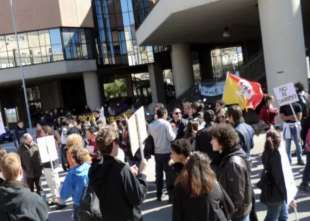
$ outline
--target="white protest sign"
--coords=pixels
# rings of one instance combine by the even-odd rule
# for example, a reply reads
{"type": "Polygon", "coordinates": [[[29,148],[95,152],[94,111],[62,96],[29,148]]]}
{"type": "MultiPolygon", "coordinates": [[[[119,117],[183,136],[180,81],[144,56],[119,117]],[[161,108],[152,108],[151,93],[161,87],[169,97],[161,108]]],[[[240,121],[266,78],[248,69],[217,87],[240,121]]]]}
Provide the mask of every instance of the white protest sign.
{"type": "Polygon", "coordinates": [[[37,138],[37,144],[38,144],[41,161],[41,163],[45,163],[54,161],[58,159],[58,155],[55,141],[54,136],[44,136],[46,137],[37,138]]]}
{"type": "Polygon", "coordinates": [[[132,115],[127,121],[128,127],[129,137],[131,148],[132,154],[134,155],[137,151],[139,148],[139,139],[137,125],[136,119],[135,115],[132,115]]]}
{"type": "Polygon", "coordinates": [[[4,134],[5,133],[6,133],[5,127],[3,122],[2,115],[0,112],[0,135],[4,134]]]}
{"type": "Polygon", "coordinates": [[[144,142],[148,135],[146,123],[144,107],[141,107],[129,118],[127,122],[128,124],[128,128],[130,141],[132,154],[134,155],[137,151],[140,148],[142,160],[144,157],[143,151],[144,149],[144,142]]]}
{"type": "Polygon", "coordinates": [[[284,141],[283,143],[282,141],[279,150],[281,156],[281,160],[282,168],[284,179],[287,195],[287,201],[289,205],[293,200],[294,200],[297,193],[298,192],[295,181],[291,166],[290,165],[287,154],[284,141]]]}
{"type": "Polygon", "coordinates": [[[276,88],[274,88],[274,93],[277,101],[280,107],[281,106],[291,104],[296,102],[299,101],[294,84],[292,83],[287,83],[289,84],[282,85],[276,88]]]}

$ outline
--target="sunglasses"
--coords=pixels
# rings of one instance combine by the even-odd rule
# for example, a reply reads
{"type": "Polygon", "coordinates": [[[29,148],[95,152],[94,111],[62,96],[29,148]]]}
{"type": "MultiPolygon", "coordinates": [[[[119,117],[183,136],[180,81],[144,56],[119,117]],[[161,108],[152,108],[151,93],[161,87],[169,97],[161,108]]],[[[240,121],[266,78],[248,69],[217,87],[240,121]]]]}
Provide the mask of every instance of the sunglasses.
{"type": "Polygon", "coordinates": [[[181,114],[181,112],[174,112],[175,115],[177,115],[181,114]]]}

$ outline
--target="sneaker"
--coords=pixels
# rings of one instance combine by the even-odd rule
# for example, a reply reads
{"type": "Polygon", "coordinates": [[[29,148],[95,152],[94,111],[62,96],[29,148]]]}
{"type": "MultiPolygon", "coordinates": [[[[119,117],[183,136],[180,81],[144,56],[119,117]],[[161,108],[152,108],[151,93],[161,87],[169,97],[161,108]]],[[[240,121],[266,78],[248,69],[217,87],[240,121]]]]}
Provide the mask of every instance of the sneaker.
{"type": "Polygon", "coordinates": [[[157,196],[157,201],[160,202],[162,201],[162,197],[161,196],[157,196]]]}
{"type": "Polygon", "coordinates": [[[298,160],[298,161],[297,165],[301,165],[301,166],[305,165],[304,161],[302,160],[298,160]]]}
{"type": "Polygon", "coordinates": [[[55,204],[57,205],[55,209],[57,210],[61,210],[67,207],[66,206],[65,204],[55,204]]]}

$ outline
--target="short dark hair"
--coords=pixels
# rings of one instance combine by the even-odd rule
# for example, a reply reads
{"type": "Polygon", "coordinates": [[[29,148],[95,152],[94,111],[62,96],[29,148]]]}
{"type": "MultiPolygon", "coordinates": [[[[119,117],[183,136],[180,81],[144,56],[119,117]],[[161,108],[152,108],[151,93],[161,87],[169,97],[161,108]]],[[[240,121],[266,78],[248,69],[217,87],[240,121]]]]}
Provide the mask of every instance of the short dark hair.
{"type": "Polygon", "coordinates": [[[297,82],[295,83],[295,87],[298,93],[299,92],[300,92],[304,90],[304,86],[301,82],[297,82]]]}
{"type": "Polygon", "coordinates": [[[216,138],[220,145],[222,145],[223,149],[224,150],[222,151],[235,149],[240,140],[238,135],[234,128],[229,124],[224,123],[218,124],[217,124],[213,126],[212,125],[208,131],[211,137],[212,137],[216,138]]]}
{"type": "Polygon", "coordinates": [[[228,117],[232,117],[235,124],[237,124],[244,121],[243,117],[243,113],[241,107],[238,105],[233,105],[229,107],[228,107],[227,111],[227,115],[228,117]]]}
{"type": "Polygon", "coordinates": [[[156,114],[158,118],[163,118],[164,115],[168,113],[167,109],[164,107],[159,107],[161,108],[157,109],[156,114]]]}
{"type": "Polygon", "coordinates": [[[215,114],[213,110],[209,109],[207,110],[205,110],[204,113],[204,121],[207,123],[213,122],[215,119],[215,114]]]}
{"type": "Polygon", "coordinates": [[[173,151],[179,155],[184,155],[182,156],[188,157],[190,154],[192,150],[192,147],[190,143],[187,139],[181,138],[182,139],[178,139],[171,143],[171,147],[172,151],[173,151]]]}

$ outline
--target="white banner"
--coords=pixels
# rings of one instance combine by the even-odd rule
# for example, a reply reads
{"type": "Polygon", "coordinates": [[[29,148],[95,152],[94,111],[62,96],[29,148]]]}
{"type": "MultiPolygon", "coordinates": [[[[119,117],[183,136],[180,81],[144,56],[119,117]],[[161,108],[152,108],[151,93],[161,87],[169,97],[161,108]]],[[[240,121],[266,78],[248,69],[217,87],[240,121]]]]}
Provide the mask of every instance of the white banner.
{"type": "Polygon", "coordinates": [[[298,95],[297,95],[295,87],[293,83],[287,83],[289,84],[282,85],[276,88],[274,88],[274,93],[277,101],[280,107],[281,106],[291,104],[296,102],[299,101],[298,95]]]}
{"type": "Polygon", "coordinates": [[[217,82],[214,84],[207,84],[201,83],[199,86],[200,93],[202,96],[209,97],[219,96],[223,94],[224,90],[224,86],[225,82],[224,81],[222,82],[217,82]]]}
{"type": "Polygon", "coordinates": [[[3,121],[2,115],[0,112],[0,135],[4,134],[5,133],[6,133],[5,127],[3,121]]]}

